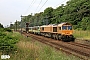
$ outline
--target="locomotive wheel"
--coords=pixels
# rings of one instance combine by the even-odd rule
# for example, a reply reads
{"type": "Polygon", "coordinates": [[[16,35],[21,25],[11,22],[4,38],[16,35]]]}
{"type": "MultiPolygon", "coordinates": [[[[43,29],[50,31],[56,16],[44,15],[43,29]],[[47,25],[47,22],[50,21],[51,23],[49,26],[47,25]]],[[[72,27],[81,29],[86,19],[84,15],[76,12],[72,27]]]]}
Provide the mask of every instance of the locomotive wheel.
{"type": "Polygon", "coordinates": [[[56,38],[55,34],[52,34],[52,38],[55,39],[56,39],[56,38]]]}
{"type": "Polygon", "coordinates": [[[53,34],[53,38],[55,39],[55,34],[53,34]]]}
{"type": "Polygon", "coordinates": [[[74,42],[75,40],[75,38],[72,38],[71,41],[74,42]]]}
{"type": "Polygon", "coordinates": [[[61,35],[58,35],[58,39],[61,40],[62,40],[61,37],[61,35]]]}
{"type": "Polygon", "coordinates": [[[59,40],[59,38],[57,34],[56,36],[56,40],[59,40]]]}
{"type": "Polygon", "coordinates": [[[53,34],[51,34],[51,38],[53,39],[53,34]]]}

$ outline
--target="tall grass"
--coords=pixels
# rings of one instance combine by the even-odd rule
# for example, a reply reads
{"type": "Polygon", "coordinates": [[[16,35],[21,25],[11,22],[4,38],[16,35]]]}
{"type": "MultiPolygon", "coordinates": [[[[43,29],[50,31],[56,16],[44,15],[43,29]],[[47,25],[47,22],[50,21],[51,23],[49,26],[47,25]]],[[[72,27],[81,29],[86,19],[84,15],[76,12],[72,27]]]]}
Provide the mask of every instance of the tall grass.
{"type": "Polygon", "coordinates": [[[73,35],[77,38],[88,39],[90,40],[90,31],[85,31],[79,30],[81,31],[75,30],[73,35]]]}
{"type": "Polygon", "coordinates": [[[22,36],[20,39],[19,43],[17,44],[18,48],[17,52],[16,53],[11,55],[12,57],[11,56],[10,60],[14,59],[12,60],[80,60],[80,59],[74,56],[65,54],[65,53],[58,51],[53,48],[51,48],[51,47],[41,43],[33,40],[32,38],[28,37],[29,38],[22,36]]]}
{"type": "Polygon", "coordinates": [[[67,54],[66,54],[62,52],[58,51],[55,49],[42,43],[35,41],[31,38],[29,36],[28,38],[24,36],[19,34],[20,33],[13,33],[18,37],[19,41],[17,44],[16,43],[18,49],[17,50],[15,53],[11,54],[10,53],[11,58],[7,60],[80,60],[80,59],[74,56],[67,54]]]}

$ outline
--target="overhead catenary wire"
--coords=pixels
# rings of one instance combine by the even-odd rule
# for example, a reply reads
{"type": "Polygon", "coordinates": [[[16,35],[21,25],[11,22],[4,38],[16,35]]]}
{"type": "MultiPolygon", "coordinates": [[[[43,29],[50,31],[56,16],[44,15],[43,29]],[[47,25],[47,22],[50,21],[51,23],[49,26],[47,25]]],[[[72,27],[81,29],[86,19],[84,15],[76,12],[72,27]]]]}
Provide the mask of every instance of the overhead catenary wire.
{"type": "MultiPolygon", "coordinates": [[[[41,7],[40,6],[43,0],[40,1],[35,10],[35,12],[37,11],[37,12],[40,12],[41,9],[42,9],[44,5],[48,2],[48,0],[45,1],[44,4],[41,7]],[[39,7],[41,8],[39,9],[39,7]],[[38,11],[37,10],[38,10],[38,11]]],[[[26,11],[25,14],[28,12],[29,9],[32,7],[33,5],[36,2],[36,0],[32,0],[31,4],[30,5],[26,11]]],[[[68,0],[63,0],[63,1],[53,7],[56,7],[64,2],[68,0]]]]}
{"type": "Polygon", "coordinates": [[[33,6],[36,1],[36,0],[32,3],[31,8],[33,6]]]}
{"type": "Polygon", "coordinates": [[[34,0],[32,0],[32,1],[25,13],[26,13],[31,6],[34,0]]]}
{"type": "Polygon", "coordinates": [[[37,10],[39,7],[42,1],[43,0],[41,0],[37,7],[35,11],[37,11],[37,10]]]}
{"type": "Polygon", "coordinates": [[[32,1],[25,13],[26,14],[31,7],[32,7],[36,0],[32,0],[32,1]]]}
{"type": "Polygon", "coordinates": [[[68,0],[63,0],[63,1],[53,7],[56,7],[66,1],[68,0]]]}
{"type": "Polygon", "coordinates": [[[45,2],[38,11],[38,13],[47,2],[48,0],[45,1],[45,2]]]}

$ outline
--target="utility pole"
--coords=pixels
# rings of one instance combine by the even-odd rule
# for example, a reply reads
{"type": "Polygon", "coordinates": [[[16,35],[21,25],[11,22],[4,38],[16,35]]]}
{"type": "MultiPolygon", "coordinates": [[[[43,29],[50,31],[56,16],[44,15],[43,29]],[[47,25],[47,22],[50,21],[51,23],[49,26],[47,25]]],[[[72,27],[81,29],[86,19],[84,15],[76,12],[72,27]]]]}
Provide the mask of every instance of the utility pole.
{"type": "Polygon", "coordinates": [[[16,21],[16,32],[17,30],[17,19],[16,21]]]}
{"type": "Polygon", "coordinates": [[[24,17],[26,20],[26,16],[22,16],[21,14],[21,33],[22,35],[22,30],[23,26],[22,26],[24,22],[22,20],[24,17]]]}
{"type": "Polygon", "coordinates": [[[21,35],[22,33],[22,14],[21,16],[21,35]]]}
{"type": "Polygon", "coordinates": [[[10,29],[12,29],[12,22],[10,22],[10,29]]]}

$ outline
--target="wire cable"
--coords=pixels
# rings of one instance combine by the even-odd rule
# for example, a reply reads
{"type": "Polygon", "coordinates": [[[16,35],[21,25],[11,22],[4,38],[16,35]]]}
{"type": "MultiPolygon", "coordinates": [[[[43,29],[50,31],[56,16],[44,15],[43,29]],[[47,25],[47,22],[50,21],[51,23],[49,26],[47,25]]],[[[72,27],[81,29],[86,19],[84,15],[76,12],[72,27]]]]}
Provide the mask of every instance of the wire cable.
{"type": "Polygon", "coordinates": [[[33,6],[36,1],[36,0],[32,3],[31,8],[33,6]]]}
{"type": "Polygon", "coordinates": [[[26,14],[31,7],[32,7],[36,0],[32,0],[32,1],[25,13],[26,14]]]}
{"type": "Polygon", "coordinates": [[[64,0],[55,6],[53,7],[56,7],[66,1],[67,0],[64,0]]]}
{"type": "Polygon", "coordinates": [[[41,0],[35,11],[37,11],[37,10],[40,5],[42,1],[43,0],[41,0]]]}
{"type": "Polygon", "coordinates": [[[45,2],[38,11],[38,13],[47,2],[48,0],[45,1],[45,2]]]}

